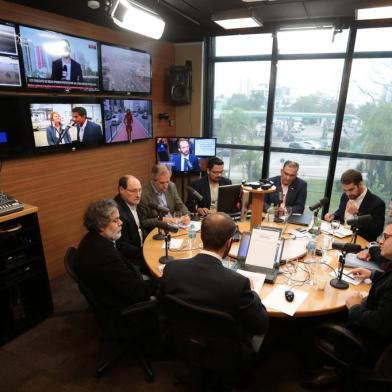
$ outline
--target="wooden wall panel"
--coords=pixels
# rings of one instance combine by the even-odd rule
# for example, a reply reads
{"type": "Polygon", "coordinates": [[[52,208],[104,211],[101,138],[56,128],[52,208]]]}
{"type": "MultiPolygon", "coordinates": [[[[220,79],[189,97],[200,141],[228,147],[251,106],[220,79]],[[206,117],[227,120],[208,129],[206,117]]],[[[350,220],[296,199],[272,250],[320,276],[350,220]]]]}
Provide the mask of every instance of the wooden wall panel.
{"type": "MultiPolygon", "coordinates": [[[[5,161],[0,175],[0,189],[9,193],[24,202],[38,206],[40,223],[49,275],[51,279],[64,273],[63,258],[66,248],[72,245],[77,245],[85,230],[82,225],[83,212],[89,202],[96,199],[113,197],[116,193],[116,186],[119,176],[127,173],[136,175],[144,184],[148,179],[151,168],[155,161],[154,140],[73,152],[49,154],[22,159],[5,161]]],[[[152,85],[153,119],[154,136],[162,136],[175,135],[175,129],[168,127],[167,121],[158,121],[158,115],[160,111],[170,112],[173,119],[176,111],[168,99],[165,85],[170,65],[174,63],[174,46],[170,43],[148,39],[129,33],[122,33],[65,17],[21,6],[0,0],[0,14],[2,19],[52,30],[141,49],[151,53],[153,78],[152,85]]]]}

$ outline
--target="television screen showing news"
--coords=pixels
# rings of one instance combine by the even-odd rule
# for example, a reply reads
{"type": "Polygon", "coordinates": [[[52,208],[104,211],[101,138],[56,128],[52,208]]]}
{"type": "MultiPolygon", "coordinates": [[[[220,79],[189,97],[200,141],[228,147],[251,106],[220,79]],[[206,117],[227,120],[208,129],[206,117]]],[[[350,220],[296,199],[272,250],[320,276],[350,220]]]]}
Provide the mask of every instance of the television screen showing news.
{"type": "Polygon", "coordinates": [[[88,91],[99,91],[99,83],[97,42],[90,40],[75,37],[60,33],[32,28],[24,26],[20,26],[20,41],[22,49],[24,69],[25,73],[27,87],[31,88],[48,89],[58,89],[88,91]]]}
{"type": "Polygon", "coordinates": [[[177,137],[173,137],[169,138],[156,138],[156,150],[157,162],[163,164],[170,166],[173,172],[197,172],[201,171],[204,162],[202,162],[203,158],[211,157],[216,155],[216,139],[214,138],[177,137]]]}
{"type": "Polygon", "coordinates": [[[101,104],[95,103],[31,103],[30,107],[32,127],[35,147],[39,148],[44,147],[56,147],[81,143],[89,145],[98,145],[103,143],[101,104]]]}
{"type": "Polygon", "coordinates": [[[152,121],[152,105],[150,100],[130,99],[126,100],[116,99],[107,99],[103,101],[105,129],[105,141],[107,144],[121,142],[131,142],[144,139],[152,138],[153,134],[152,121]]]}
{"type": "Polygon", "coordinates": [[[108,91],[130,93],[151,93],[151,55],[145,52],[102,44],[101,45],[102,74],[103,80],[103,90],[108,91]]]}
{"type": "Polygon", "coordinates": [[[11,24],[4,23],[0,23],[0,86],[19,87],[22,85],[19,62],[18,47],[17,47],[15,26],[11,24]]]}

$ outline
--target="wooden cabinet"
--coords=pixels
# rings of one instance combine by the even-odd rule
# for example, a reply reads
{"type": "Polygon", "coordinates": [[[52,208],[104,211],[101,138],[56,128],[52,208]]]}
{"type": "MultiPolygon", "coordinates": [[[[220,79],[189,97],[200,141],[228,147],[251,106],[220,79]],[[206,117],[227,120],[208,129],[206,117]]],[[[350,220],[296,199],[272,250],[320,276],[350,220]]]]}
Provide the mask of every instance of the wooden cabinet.
{"type": "Polygon", "coordinates": [[[27,330],[50,315],[53,311],[53,306],[45,259],[42,244],[36,207],[26,205],[24,210],[15,213],[0,217],[0,344],[4,343],[27,330]]]}

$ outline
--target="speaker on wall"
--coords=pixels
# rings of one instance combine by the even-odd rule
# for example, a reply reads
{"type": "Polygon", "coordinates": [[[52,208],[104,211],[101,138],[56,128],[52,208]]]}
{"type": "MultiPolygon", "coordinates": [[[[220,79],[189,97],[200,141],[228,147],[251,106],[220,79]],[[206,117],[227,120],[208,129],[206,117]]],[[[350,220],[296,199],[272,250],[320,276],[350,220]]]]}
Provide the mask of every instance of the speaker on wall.
{"type": "Polygon", "coordinates": [[[192,71],[190,65],[180,66],[171,66],[170,69],[169,86],[170,84],[170,97],[174,103],[179,104],[191,104],[192,80],[192,71]]]}

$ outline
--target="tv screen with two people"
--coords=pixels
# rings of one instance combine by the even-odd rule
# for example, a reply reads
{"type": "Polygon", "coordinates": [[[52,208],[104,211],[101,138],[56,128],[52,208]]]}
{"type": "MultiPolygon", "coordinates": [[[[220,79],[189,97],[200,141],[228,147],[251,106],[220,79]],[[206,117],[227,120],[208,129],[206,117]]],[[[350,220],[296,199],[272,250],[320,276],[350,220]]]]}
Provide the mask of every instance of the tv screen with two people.
{"type": "Polygon", "coordinates": [[[101,104],[97,103],[51,103],[44,102],[40,103],[31,103],[30,107],[32,127],[35,148],[55,149],[57,147],[65,146],[72,147],[80,144],[88,146],[95,146],[103,143],[101,104]]]}

